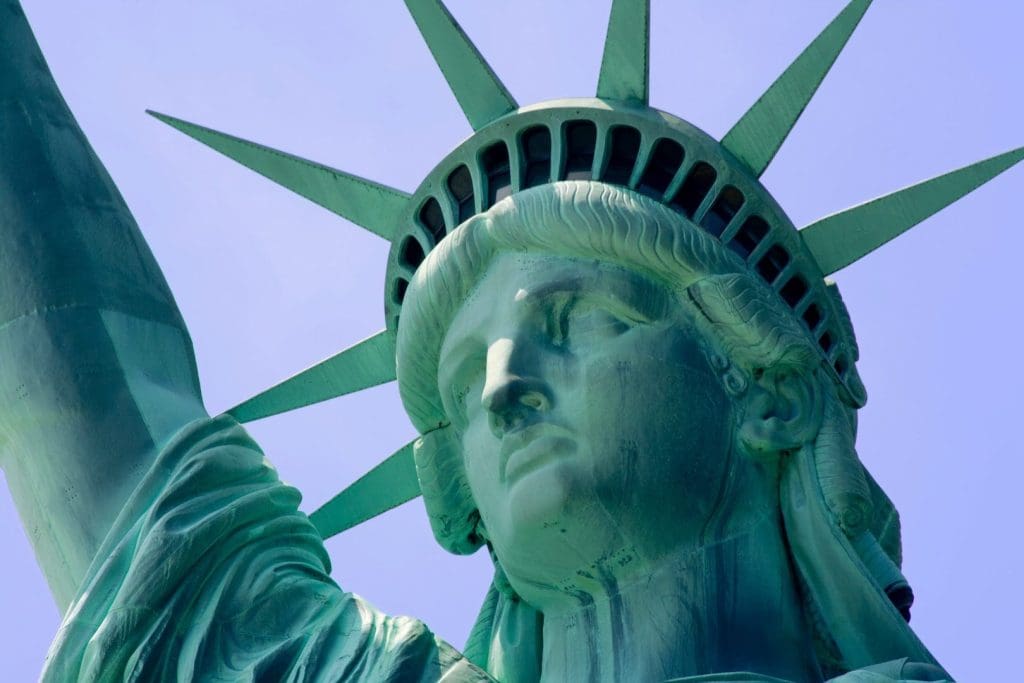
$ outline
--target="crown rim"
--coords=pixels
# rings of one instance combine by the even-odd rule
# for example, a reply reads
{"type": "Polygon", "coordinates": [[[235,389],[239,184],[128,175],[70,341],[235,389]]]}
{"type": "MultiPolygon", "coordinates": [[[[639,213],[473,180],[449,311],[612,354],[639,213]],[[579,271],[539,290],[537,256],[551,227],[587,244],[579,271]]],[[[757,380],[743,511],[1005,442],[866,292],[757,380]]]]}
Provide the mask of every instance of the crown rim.
{"type": "Polygon", "coordinates": [[[768,284],[802,325],[846,402],[857,407],[864,405],[867,395],[856,371],[857,345],[844,307],[791,220],[750,169],[710,135],[679,117],[647,106],[594,98],[555,99],[522,107],[488,124],[463,141],[437,164],[412,195],[395,230],[387,264],[385,310],[388,332],[396,335],[406,288],[427,254],[460,225],[507,196],[535,186],[569,179],[603,182],[653,198],[693,222],[740,256],[750,270],[768,284]]]}

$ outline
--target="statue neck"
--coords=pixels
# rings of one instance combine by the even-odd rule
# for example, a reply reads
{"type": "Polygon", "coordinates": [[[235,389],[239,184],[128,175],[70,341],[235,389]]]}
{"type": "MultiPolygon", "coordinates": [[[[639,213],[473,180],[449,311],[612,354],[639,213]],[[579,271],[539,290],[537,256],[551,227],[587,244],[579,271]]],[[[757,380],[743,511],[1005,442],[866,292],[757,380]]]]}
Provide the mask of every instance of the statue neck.
{"type": "Polygon", "coordinates": [[[575,605],[560,604],[544,611],[542,681],[657,681],[717,672],[754,672],[793,681],[821,680],[793,571],[786,551],[781,519],[770,514],[742,533],[666,561],[649,572],[638,573],[633,580],[604,581],[604,589],[580,597],[575,605]]]}

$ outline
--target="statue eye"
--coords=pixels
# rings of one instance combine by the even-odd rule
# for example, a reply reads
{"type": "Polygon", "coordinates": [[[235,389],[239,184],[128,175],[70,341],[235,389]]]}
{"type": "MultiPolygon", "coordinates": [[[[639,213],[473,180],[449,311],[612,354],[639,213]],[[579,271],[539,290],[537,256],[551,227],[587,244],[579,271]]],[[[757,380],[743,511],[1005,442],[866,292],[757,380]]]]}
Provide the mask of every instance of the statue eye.
{"type": "Polygon", "coordinates": [[[549,337],[554,346],[569,350],[583,348],[592,342],[610,339],[623,334],[642,322],[638,316],[632,315],[616,302],[587,298],[575,295],[563,297],[552,307],[549,320],[549,337]]]}
{"type": "Polygon", "coordinates": [[[553,345],[560,348],[567,344],[569,337],[569,320],[575,304],[575,296],[564,294],[553,298],[547,321],[547,333],[550,340],[553,345]]]}

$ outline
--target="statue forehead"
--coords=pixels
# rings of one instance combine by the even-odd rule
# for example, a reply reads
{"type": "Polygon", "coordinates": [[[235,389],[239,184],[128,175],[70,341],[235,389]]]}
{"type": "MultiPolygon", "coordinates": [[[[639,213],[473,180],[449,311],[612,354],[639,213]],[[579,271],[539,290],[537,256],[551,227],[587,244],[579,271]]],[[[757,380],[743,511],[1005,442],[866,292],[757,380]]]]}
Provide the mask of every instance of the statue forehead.
{"type": "Polygon", "coordinates": [[[682,309],[669,284],[638,270],[602,260],[534,251],[521,252],[499,252],[486,266],[472,292],[458,310],[445,336],[440,355],[442,363],[452,348],[469,339],[482,339],[492,334],[506,333],[538,313],[557,305],[567,297],[578,299],[596,298],[610,305],[630,310],[649,320],[661,320],[673,310],[682,309]]]}

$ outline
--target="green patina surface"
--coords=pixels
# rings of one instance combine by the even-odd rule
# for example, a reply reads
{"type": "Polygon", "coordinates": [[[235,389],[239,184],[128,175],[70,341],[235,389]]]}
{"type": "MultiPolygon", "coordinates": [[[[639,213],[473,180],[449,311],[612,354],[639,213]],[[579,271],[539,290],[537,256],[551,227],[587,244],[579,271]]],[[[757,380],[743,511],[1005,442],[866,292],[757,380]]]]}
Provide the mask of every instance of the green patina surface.
{"type": "Polygon", "coordinates": [[[855,449],[855,414],[867,398],[856,371],[857,342],[837,289],[823,277],[864,256],[1024,158],[1014,150],[822,219],[799,232],[758,180],[871,3],[853,0],[719,142],[681,120],[648,107],[649,2],[614,1],[595,98],[519,106],[441,2],[408,0],[407,5],[476,134],[444,158],[412,194],[157,113],[159,119],[390,242],[385,330],[212,419],[203,407],[188,333],[161,274],[124,203],[64,104],[16,1],[1,0],[0,67],[0,464],[63,617],[43,680],[500,680],[860,681],[945,680],[947,675],[906,623],[913,595],[899,568],[901,549],[896,509],[861,464],[855,449]],[[462,654],[414,619],[388,617],[333,583],[322,540],[422,494],[437,541],[454,553],[491,552],[496,577],[462,654]],[[397,379],[406,410],[422,437],[393,454],[309,518],[297,511],[298,493],[284,485],[239,424],[397,379]]]}

